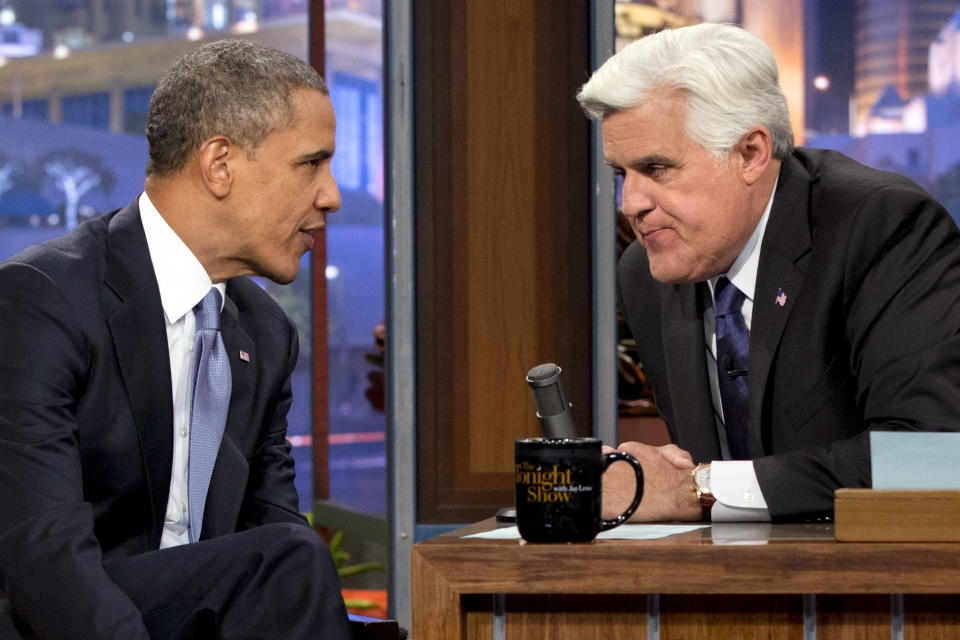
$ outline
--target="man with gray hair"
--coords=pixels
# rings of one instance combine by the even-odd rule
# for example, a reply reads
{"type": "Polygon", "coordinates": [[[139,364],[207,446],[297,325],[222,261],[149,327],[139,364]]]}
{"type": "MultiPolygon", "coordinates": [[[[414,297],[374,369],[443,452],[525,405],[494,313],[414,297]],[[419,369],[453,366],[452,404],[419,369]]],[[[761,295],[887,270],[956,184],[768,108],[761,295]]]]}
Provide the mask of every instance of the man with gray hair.
{"type": "Polygon", "coordinates": [[[286,284],[296,277],[300,260],[341,199],[329,166],[334,150],[335,117],[325,83],[313,69],[294,56],[240,39],[209,44],[181,58],[162,79],[152,97],[146,125],[150,157],[144,191],[128,206],[85,223],[66,236],[25,250],[0,265],[0,603],[0,630],[44,639],[249,638],[348,638],[350,634],[337,574],[328,549],[299,512],[286,426],[298,346],[296,328],[271,298],[245,275],[255,274],[286,284]]]}
{"type": "MultiPolygon", "coordinates": [[[[960,234],[946,211],[918,186],[903,177],[867,168],[836,152],[795,147],[773,53],[760,39],[735,26],[704,24],[657,33],[635,41],[607,61],[582,89],[577,99],[590,116],[601,120],[605,158],[622,180],[622,208],[637,237],[618,264],[618,296],[673,444],[661,448],[626,442],[619,448],[635,455],[644,466],[646,492],[634,519],[806,520],[832,517],[834,489],[871,486],[869,431],[951,431],[960,428],[960,234]]],[[[631,479],[614,468],[606,475],[604,511],[614,514],[632,495],[631,479]]]]}

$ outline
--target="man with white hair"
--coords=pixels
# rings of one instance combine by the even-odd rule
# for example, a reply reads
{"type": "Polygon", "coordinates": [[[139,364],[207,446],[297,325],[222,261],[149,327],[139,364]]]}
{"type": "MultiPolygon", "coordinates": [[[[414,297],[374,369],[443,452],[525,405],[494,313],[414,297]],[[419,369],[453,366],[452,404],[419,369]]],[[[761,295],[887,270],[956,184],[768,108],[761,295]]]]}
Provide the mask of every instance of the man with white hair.
{"type": "MultiPolygon", "coordinates": [[[[871,486],[869,431],[953,431],[960,422],[960,234],[945,209],[914,183],[898,175],[872,170],[836,152],[795,147],[773,53],[760,39],[735,26],[704,24],[645,36],[608,60],[583,87],[577,99],[590,116],[601,120],[606,160],[622,178],[622,207],[637,237],[618,264],[618,295],[673,444],[661,448],[626,442],[619,447],[635,455],[644,466],[646,492],[634,519],[799,520],[830,518],[835,488],[871,486]]],[[[612,471],[604,488],[605,512],[615,512],[634,490],[625,474],[612,471]]]]}

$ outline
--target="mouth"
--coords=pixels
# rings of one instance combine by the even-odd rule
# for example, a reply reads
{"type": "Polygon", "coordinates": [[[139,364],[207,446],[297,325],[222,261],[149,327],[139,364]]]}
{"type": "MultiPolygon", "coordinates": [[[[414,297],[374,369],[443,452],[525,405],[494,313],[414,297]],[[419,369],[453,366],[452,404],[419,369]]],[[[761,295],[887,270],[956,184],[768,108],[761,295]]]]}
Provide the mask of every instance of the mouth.
{"type": "Polygon", "coordinates": [[[653,245],[657,245],[659,242],[664,241],[669,234],[670,228],[666,227],[658,227],[656,228],[642,230],[638,228],[635,231],[642,244],[646,247],[653,245]]]}
{"type": "Polygon", "coordinates": [[[316,234],[322,227],[309,229],[301,229],[298,231],[298,235],[304,242],[308,250],[312,250],[316,242],[316,234]]]}
{"type": "Polygon", "coordinates": [[[298,234],[309,242],[309,247],[312,248],[318,239],[317,236],[321,230],[322,230],[326,227],[326,223],[324,219],[322,219],[316,222],[306,225],[298,229],[298,234]]]}

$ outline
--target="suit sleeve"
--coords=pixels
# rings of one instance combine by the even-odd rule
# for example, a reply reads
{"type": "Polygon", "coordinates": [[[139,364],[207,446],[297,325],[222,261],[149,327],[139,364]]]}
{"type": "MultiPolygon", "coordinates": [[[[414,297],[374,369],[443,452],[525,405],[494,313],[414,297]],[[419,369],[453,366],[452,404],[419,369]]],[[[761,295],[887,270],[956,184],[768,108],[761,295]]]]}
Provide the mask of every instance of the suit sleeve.
{"type": "MultiPolygon", "coordinates": [[[[832,314],[843,320],[844,340],[835,360],[821,376],[821,389],[816,390],[822,406],[810,405],[810,421],[839,401],[852,404],[851,414],[859,417],[832,427],[842,436],[833,442],[756,459],[755,469],[773,518],[790,519],[832,513],[835,488],[870,486],[869,432],[873,430],[920,431],[956,431],[960,426],[960,235],[949,215],[934,201],[917,189],[889,188],[873,192],[860,207],[849,228],[843,231],[844,259],[836,268],[844,270],[832,314]]],[[[789,425],[801,434],[803,425],[789,425]]]]}
{"type": "Polygon", "coordinates": [[[103,571],[91,505],[83,500],[83,482],[75,411],[92,361],[89,342],[79,329],[65,298],[48,277],[29,265],[10,263],[0,266],[0,459],[0,591],[8,596],[17,614],[37,636],[52,639],[69,638],[104,639],[148,637],[139,610],[103,571]]]}
{"type": "Polygon", "coordinates": [[[306,524],[306,520],[300,513],[298,495],[294,484],[295,472],[290,443],[287,439],[287,417],[292,401],[291,376],[296,365],[299,351],[297,329],[290,321],[286,319],[287,345],[287,354],[283,370],[279,373],[282,377],[279,393],[266,414],[266,423],[263,428],[264,438],[262,445],[251,461],[250,478],[246,501],[246,507],[242,516],[241,528],[248,528],[271,523],[289,523],[306,524]]]}

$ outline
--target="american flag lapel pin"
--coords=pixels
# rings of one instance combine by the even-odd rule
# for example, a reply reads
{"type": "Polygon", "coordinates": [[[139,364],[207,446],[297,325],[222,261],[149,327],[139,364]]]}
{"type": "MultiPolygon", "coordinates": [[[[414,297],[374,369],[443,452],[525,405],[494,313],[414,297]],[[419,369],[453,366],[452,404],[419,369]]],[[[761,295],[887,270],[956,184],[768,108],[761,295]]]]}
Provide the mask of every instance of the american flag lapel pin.
{"type": "Polygon", "coordinates": [[[239,355],[240,359],[245,362],[250,362],[250,356],[248,352],[241,350],[240,349],[239,355]]]}
{"type": "Polygon", "coordinates": [[[787,300],[787,296],[785,292],[780,288],[776,297],[775,301],[778,306],[784,307],[787,300]]]}

